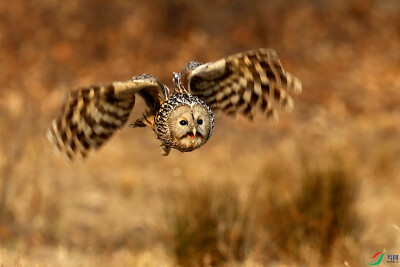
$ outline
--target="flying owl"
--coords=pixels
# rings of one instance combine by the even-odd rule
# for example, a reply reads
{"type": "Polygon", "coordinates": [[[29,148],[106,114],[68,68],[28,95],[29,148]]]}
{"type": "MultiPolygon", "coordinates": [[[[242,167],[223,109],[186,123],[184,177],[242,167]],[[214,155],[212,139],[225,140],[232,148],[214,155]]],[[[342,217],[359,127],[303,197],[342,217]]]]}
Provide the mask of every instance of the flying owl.
{"type": "Polygon", "coordinates": [[[239,113],[250,119],[254,116],[255,110],[259,110],[268,118],[278,119],[278,114],[274,106],[278,105],[290,112],[293,108],[293,101],[289,93],[299,94],[303,88],[299,79],[286,72],[282,66],[276,52],[270,49],[258,49],[229,56],[214,62],[204,64],[196,62],[189,62],[180,73],[173,73],[174,90],[172,91],[155,77],[147,74],[136,76],[129,81],[90,86],[71,90],[67,95],[60,113],[51,123],[47,135],[50,141],[65,155],[71,160],[77,155],[85,159],[90,150],[99,148],[119,129],[125,124],[135,103],[137,94],[143,98],[147,107],[142,116],[130,125],[131,128],[149,126],[161,142],[161,154],[167,156],[172,148],[185,152],[193,151],[206,143],[212,135],[214,124],[214,116],[213,111],[221,111],[226,114],[235,116],[239,113]]]}

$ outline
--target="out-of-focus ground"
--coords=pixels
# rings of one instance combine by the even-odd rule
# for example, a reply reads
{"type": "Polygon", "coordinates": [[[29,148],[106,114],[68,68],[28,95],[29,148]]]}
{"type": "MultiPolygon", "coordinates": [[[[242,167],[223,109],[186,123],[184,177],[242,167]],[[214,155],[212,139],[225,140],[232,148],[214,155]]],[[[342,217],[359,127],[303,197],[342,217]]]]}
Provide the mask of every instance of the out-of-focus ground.
{"type": "MultiPolygon", "coordinates": [[[[163,1],[49,0],[13,0],[0,3],[0,266],[246,266],[364,266],[377,251],[400,255],[400,8],[399,0],[282,1],[274,0],[163,1]],[[303,81],[303,93],[295,98],[295,111],[289,115],[281,110],[279,123],[272,123],[259,116],[253,122],[221,116],[217,118],[214,135],[204,147],[191,153],[172,152],[169,157],[161,157],[158,143],[149,129],[122,129],[104,147],[84,161],[68,165],[54,154],[45,137],[46,127],[59,110],[66,91],[73,87],[129,78],[140,73],[152,73],[171,86],[172,71],[179,71],[190,60],[213,61],[233,53],[266,46],[276,49],[286,70],[298,76],[303,81]]],[[[142,112],[144,105],[139,103],[131,115],[132,120],[142,112]]],[[[385,257],[381,265],[388,265],[385,257]]]]}

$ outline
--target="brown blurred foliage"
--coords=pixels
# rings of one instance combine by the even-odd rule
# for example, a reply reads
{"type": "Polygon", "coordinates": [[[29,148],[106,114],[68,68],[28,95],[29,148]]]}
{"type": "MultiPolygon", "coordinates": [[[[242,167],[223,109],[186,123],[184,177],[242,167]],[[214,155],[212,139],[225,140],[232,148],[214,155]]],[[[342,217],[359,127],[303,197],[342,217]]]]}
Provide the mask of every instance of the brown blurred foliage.
{"type": "MultiPolygon", "coordinates": [[[[308,265],[358,266],[366,263],[371,255],[384,249],[398,253],[400,244],[400,200],[397,190],[400,186],[400,2],[396,0],[298,0],[214,0],[129,1],[81,0],[0,1],[0,193],[0,266],[150,266],[235,265],[256,266],[266,264],[279,266],[308,265]],[[260,118],[251,123],[241,119],[218,118],[214,136],[203,149],[190,153],[173,153],[167,158],[160,158],[156,140],[145,130],[122,130],[103,148],[83,163],[66,164],[54,156],[44,136],[47,125],[60,107],[65,92],[72,87],[117,80],[125,80],[140,73],[152,73],[171,86],[172,71],[178,72],[189,61],[213,61],[230,54],[260,47],[276,49],[286,70],[298,76],[303,81],[303,94],[295,98],[296,110],[291,114],[283,114],[278,124],[269,123],[260,118]]],[[[143,107],[138,104],[132,115],[140,114],[143,107]]]]}

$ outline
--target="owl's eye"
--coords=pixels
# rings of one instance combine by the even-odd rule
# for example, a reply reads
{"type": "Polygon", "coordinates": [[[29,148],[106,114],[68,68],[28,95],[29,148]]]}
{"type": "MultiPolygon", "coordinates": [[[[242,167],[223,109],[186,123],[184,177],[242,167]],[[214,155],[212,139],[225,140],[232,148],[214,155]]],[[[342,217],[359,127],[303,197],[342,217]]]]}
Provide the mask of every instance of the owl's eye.
{"type": "Polygon", "coordinates": [[[182,120],[178,123],[181,123],[179,124],[183,126],[187,125],[187,121],[186,120],[182,120]]]}
{"type": "Polygon", "coordinates": [[[203,120],[202,119],[198,119],[197,122],[200,126],[201,125],[203,124],[203,120]]]}

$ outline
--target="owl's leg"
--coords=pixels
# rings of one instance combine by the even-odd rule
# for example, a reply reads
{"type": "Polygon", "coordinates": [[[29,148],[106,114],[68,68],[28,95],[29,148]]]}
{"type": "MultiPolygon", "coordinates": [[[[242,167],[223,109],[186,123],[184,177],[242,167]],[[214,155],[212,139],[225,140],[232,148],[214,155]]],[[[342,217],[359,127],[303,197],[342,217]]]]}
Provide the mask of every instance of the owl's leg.
{"type": "Polygon", "coordinates": [[[129,125],[130,128],[143,127],[149,126],[150,128],[154,129],[154,115],[147,115],[143,114],[143,117],[139,119],[138,119],[134,122],[129,125]]]}
{"type": "Polygon", "coordinates": [[[168,156],[171,150],[171,149],[170,147],[165,145],[166,144],[162,144],[160,147],[161,153],[163,156],[168,156]]]}

